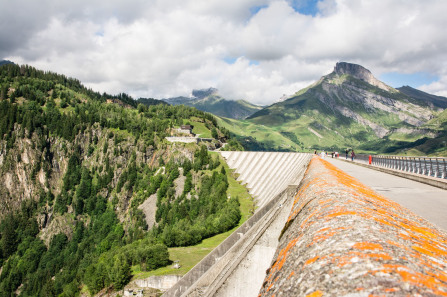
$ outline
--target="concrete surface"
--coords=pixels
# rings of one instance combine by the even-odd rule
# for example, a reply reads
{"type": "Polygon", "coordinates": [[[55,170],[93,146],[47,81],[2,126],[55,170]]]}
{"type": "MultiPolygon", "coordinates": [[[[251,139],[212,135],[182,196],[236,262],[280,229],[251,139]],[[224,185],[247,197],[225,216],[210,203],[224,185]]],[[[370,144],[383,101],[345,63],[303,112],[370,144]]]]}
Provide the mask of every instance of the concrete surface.
{"type": "MultiPolygon", "coordinates": [[[[314,157],[295,197],[291,211],[281,235],[278,247],[259,294],[260,297],[298,296],[315,297],[330,296],[355,297],[378,296],[447,296],[447,234],[410,210],[376,192],[330,163],[318,157],[314,157]]],[[[371,179],[371,175],[366,176],[371,179]]]]}
{"type": "Polygon", "coordinates": [[[221,154],[226,160],[230,168],[234,168],[239,175],[238,180],[245,184],[256,201],[256,205],[260,208],[267,204],[270,199],[285,189],[288,185],[297,183],[297,178],[309,162],[311,155],[303,153],[267,152],[240,152],[222,151],[221,154]]]}
{"type": "Polygon", "coordinates": [[[145,279],[139,279],[134,281],[135,285],[141,288],[152,288],[162,290],[164,291],[169,289],[173,286],[180,280],[182,276],[178,275],[165,275],[163,276],[152,276],[145,279]]]}
{"type": "Polygon", "coordinates": [[[278,243],[278,238],[290,210],[292,199],[303,176],[311,157],[311,154],[266,152],[221,152],[231,169],[235,169],[239,176],[238,180],[247,185],[250,194],[255,195],[259,207],[253,216],[242,225],[191,270],[175,285],[162,296],[169,296],[256,296],[262,284],[266,270],[270,264],[278,243]],[[245,281],[241,281],[241,276],[245,276],[245,281]]]}
{"type": "Polygon", "coordinates": [[[278,243],[278,239],[286,221],[292,205],[293,199],[292,195],[282,206],[279,213],[255,244],[235,269],[231,273],[213,296],[220,297],[232,297],[236,296],[253,297],[257,296],[265,277],[265,271],[270,267],[271,261],[275,253],[278,243]]]}
{"type": "MultiPolygon", "coordinates": [[[[434,186],[442,189],[447,190],[447,178],[442,178],[430,176],[424,174],[420,174],[398,169],[394,169],[384,166],[380,166],[376,164],[369,164],[366,160],[354,159],[355,164],[368,168],[383,172],[419,182],[434,186]]],[[[345,160],[347,162],[353,162],[350,160],[345,160]]],[[[344,160],[343,158],[339,159],[344,160]]]]}
{"type": "Polygon", "coordinates": [[[288,192],[287,189],[275,197],[266,205],[260,209],[210,253],[195,266],[176,283],[173,287],[162,295],[167,297],[190,296],[203,296],[208,287],[218,278],[222,276],[224,271],[238,255],[245,251],[248,239],[252,238],[258,234],[258,232],[275,210],[275,206],[283,199],[283,194],[288,192]]]}
{"type": "Polygon", "coordinates": [[[334,158],[326,157],[325,159],[340,169],[357,179],[364,184],[370,187],[377,192],[409,209],[445,231],[447,231],[447,190],[443,190],[439,188],[404,178],[360,166],[354,163],[338,160],[334,158]]]}

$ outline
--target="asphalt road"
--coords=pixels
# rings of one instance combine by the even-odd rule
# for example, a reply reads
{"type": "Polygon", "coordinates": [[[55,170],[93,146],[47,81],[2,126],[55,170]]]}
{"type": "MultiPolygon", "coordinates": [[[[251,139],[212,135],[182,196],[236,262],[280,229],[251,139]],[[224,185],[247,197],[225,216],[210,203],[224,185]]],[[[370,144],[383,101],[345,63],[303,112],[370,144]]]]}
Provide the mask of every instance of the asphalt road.
{"type": "Polygon", "coordinates": [[[445,190],[421,183],[389,174],[370,169],[340,160],[329,157],[324,158],[345,172],[354,177],[377,192],[390,199],[409,209],[415,213],[426,219],[433,224],[447,232],[447,190],[445,190]]]}

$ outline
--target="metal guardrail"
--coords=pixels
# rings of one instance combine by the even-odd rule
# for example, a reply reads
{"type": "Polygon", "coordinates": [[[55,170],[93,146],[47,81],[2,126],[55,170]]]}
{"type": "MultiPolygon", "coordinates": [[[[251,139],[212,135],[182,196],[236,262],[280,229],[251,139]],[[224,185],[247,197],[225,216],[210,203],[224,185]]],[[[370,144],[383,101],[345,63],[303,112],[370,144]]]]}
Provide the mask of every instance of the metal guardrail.
{"type": "MultiPolygon", "coordinates": [[[[414,157],[391,156],[375,155],[371,155],[372,159],[372,165],[375,165],[396,170],[404,171],[443,179],[447,179],[447,158],[414,157]]],[[[361,161],[369,164],[369,155],[365,154],[359,154],[355,156],[355,160],[361,161]]]]}

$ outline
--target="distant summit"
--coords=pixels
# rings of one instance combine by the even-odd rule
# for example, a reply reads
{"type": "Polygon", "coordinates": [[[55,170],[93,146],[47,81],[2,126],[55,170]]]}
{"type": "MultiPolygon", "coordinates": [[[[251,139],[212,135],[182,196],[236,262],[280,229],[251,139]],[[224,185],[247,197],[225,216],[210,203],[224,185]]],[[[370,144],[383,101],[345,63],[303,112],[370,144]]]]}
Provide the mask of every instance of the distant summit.
{"type": "Polygon", "coordinates": [[[0,62],[0,66],[8,64],[14,64],[14,63],[8,60],[1,60],[0,62]]]}
{"type": "Polygon", "coordinates": [[[422,103],[425,103],[430,106],[445,109],[447,108],[447,98],[442,96],[438,96],[421,91],[417,89],[415,89],[409,86],[404,86],[396,89],[416,100],[418,100],[422,103]]]}
{"type": "Polygon", "coordinates": [[[360,65],[351,63],[343,62],[338,62],[334,68],[334,73],[340,76],[343,75],[348,75],[366,82],[370,84],[386,91],[390,91],[393,89],[387,85],[375,78],[371,72],[367,69],[360,65]]]}
{"type": "Polygon", "coordinates": [[[179,97],[164,99],[162,100],[172,105],[184,105],[194,107],[203,111],[212,113],[218,116],[235,119],[245,119],[259,110],[263,108],[262,107],[250,103],[244,100],[228,100],[222,97],[218,93],[218,89],[214,88],[210,88],[206,89],[192,90],[192,97],[179,97]]]}
{"type": "MultiPolygon", "coordinates": [[[[397,90],[376,79],[370,71],[362,66],[356,64],[340,62],[335,65],[333,72],[322,77],[315,83],[306,88],[299,91],[289,98],[271,105],[255,113],[246,120],[252,123],[267,126],[273,131],[277,131],[302,148],[316,148],[330,150],[353,147],[367,150],[382,151],[388,153],[396,151],[417,141],[423,144],[424,139],[435,138],[442,130],[443,118],[437,122],[431,121],[447,103],[447,98],[432,95],[407,87],[397,90]]],[[[286,138],[283,143],[288,143],[286,138]]],[[[272,141],[276,140],[271,136],[272,141]]]]}
{"type": "Polygon", "coordinates": [[[209,89],[205,89],[193,90],[192,93],[193,97],[195,97],[199,99],[202,99],[206,97],[211,96],[213,95],[218,96],[218,89],[214,88],[207,88],[209,89]]]}
{"type": "Polygon", "coordinates": [[[364,80],[368,80],[372,77],[373,77],[372,73],[367,69],[360,65],[351,63],[343,62],[337,62],[334,68],[334,72],[339,75],[348,74],[354,77],[364,80]]]}

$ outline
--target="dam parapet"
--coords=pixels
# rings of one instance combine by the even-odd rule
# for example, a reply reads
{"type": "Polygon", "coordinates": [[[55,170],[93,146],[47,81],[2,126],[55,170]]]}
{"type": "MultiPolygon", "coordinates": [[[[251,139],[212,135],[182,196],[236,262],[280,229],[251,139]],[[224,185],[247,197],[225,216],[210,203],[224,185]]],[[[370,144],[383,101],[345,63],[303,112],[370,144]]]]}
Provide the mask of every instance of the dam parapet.
{"type": "Polygon", "coordinates": [[[429,222],[396,203],[378,194],[355,179],[318,157],[313,157],[302,181],[286,223],[281,233],[278,246],[260,292],[259,296],[306,296],[310,297],[331,296],[447,296],[447,235],[429,222]]]}

